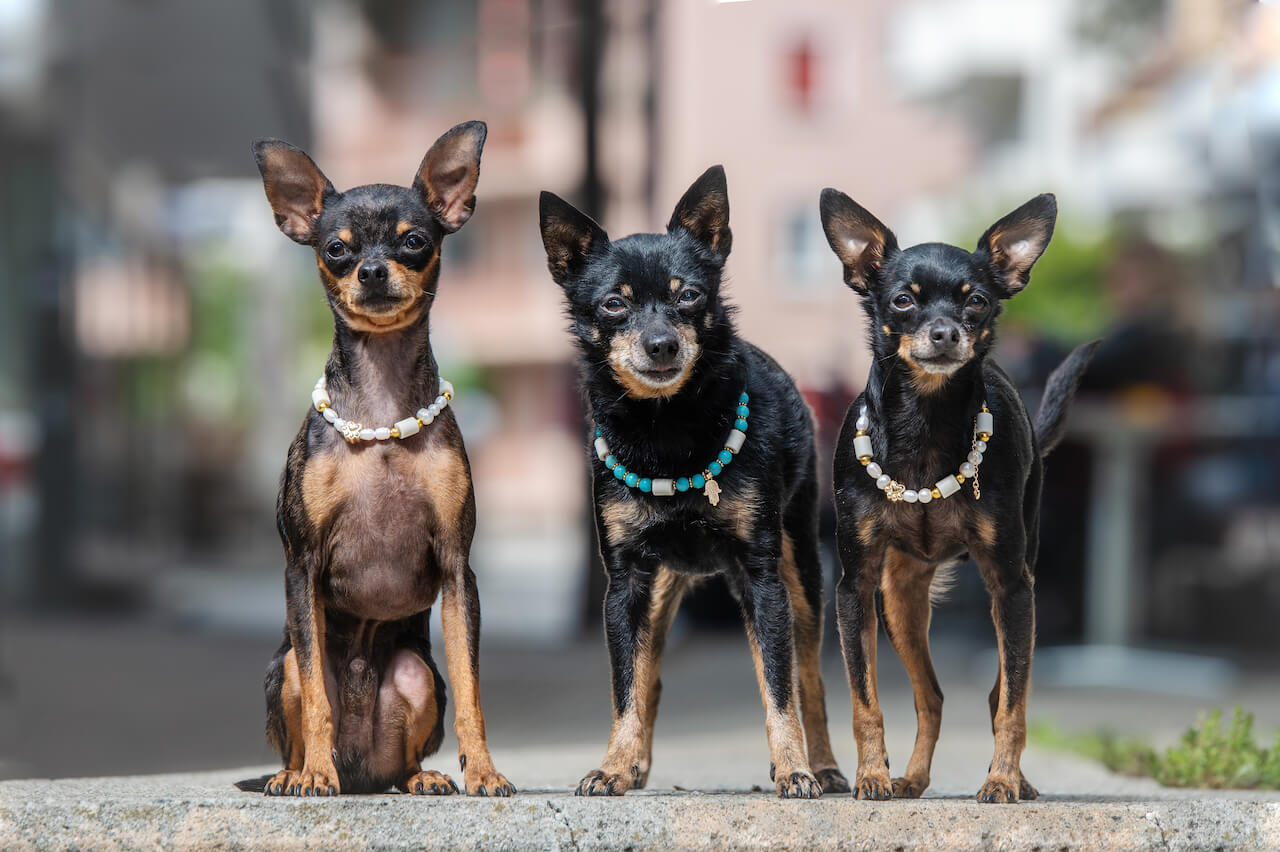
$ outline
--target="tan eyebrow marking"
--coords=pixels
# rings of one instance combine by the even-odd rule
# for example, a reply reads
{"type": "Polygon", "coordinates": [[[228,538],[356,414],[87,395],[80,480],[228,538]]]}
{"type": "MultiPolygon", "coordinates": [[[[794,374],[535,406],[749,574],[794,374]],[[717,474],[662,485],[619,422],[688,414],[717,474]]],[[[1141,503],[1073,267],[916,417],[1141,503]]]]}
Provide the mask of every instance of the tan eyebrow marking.
{"type": "Polygon", "coordinates": [[[672,277],[669,282],[669,288],[672,293],[676,292],[683,283],[681,279],[672,277]]]}
{"type": "Polygon", "coordinates": [[[402,220],[398,223],[396,231],[397,235],[401,235],[410,230],[412,226],[411,223],[402,220]]]}
{"type": "Polygon", "coordinates": [[[633,290],[630,285],[624,284],[620,286],[620,291],[623,296],[629,299],[633,298],[633,290]]]}
{"type": "Polygon", "coordinates": [[[961,290],[962,294],[967,294],[972,288],[972,284],[967,283],[962,286],[961,290]]]}
{"type": "Polygon", "coordinates": [[[914,282],[910,284],[910,289],[917,294],[919,294],[921,289],[919,284],[914,282]]]}
{"type": "Polygon", "coordinates": [[[338,237],[342,242],[347,243],[351,242],[353,238],[352,232],[348,229],[344,228],[338,232],[338,237]]]}

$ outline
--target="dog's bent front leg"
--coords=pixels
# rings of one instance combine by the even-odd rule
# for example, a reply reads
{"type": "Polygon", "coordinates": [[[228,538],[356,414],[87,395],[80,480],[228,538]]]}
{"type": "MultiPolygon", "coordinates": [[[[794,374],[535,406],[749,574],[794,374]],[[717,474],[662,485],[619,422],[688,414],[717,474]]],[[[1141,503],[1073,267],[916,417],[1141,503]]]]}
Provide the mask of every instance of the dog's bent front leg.
{"type": "Polygon", "coordinates": [[[874,528],[874,520],[854,518],[852,507],[842,505],[837,492],[837,537],[843,572],[837,587],[837,624],[850,687],[853,709],[853,731],[858,753],[858,763],[853,792],[858,799],[891,799],[892,789],[884,737],[883,717],[879,706],[876,682],[876,651],[878,620],[875,605],[875,591],[879,583],[882,560],[869,555],[870,533],[874,528]]]}

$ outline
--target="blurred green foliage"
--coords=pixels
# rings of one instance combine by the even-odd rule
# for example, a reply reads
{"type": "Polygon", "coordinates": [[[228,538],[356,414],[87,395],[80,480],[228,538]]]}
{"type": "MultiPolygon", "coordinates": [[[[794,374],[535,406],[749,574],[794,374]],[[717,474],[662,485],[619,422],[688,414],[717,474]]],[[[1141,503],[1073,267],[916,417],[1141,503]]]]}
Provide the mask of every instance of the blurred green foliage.
{"type": "Polygon", "coordinates": [[[1011,322],[1065,345],[1072,345],[1097,336],[1110,324],[1111,315],[1105,294],[1104,274],[1115,250],[1114,240],[1109,237],[1091,240],[1079,236],[1066,227],[1058,227],[1044,254],[1033,268],[1030,284],[1020,293],[1005,304],[1004,323],[1011,322]]]}
{"type": "Polygon", "coordinates": [[[1184,733],[1178,743],[1159,753],[1140,737],[1119,737],[1113,732],[1067,733],[1044,721],[1028,724],[1028,740],[1043,747],[1076,753],[1101,762],[1111,770],[1125,775],[1150,776],[1164,786],[1181,787],[1247,789],[1280,789],[1280,730],[1271,748],[1260,747],[1253,734],[1254,715],[1237,706],[1228,725],[1224,730],[1220,709],[1199,717],[1196,724],[1184,733]]]}

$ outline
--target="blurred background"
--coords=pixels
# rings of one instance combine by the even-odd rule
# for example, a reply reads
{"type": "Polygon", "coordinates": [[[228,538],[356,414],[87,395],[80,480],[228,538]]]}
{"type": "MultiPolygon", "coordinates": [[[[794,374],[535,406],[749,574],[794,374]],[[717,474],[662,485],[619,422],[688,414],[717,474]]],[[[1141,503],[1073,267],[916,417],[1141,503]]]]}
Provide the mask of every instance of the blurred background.
{"type": "MultiPolygon", "coordinates": [[[[1095,689],[1140,708],[1255,694],[1280,699],[1280,337],[1280,6],[1243,0],[347,0],[3,0],[0,17],[0,777],[117,773],[271,762],[263,740],[260,678],[283,624],[282,555],[274,527],[274,498],[287,446],[304,416],[333,331],[310,254],[276,231],[248,147],[257,136],[279,136],[308,150],[339,189],[369,182],[408,183],[428,146],[457,121],[489,122],[475,218],[447,243],[431,333],[443,374],[452,380],[475,479],[480,523],[472,557],[483,599],[486,687],[495,747],[548,735],[540,720],[572,704],[601,750],[608,730],[608,697],[580,397],[558,289],[548,277],[537,227],[537,192],[547,188],[571,199],[617,235],[660,228],[683,189],[711,163],[727,167],[735,237],[727,290],[744,333],[792,373],[817,414],[824,480],[841,417],[869,371],[863,317],[819,228],[818,191],[835,185],[890,223],[903,245],[939,239],[971,246],[989,223],[1039,191],[1058,194],[1060,226],[1028,289],[1007,308],[997,356],[1034,404],[1045,377],[1074,343],[1105,336],[1073,416],[1071,439],[1050,458],[1038,583],[1038,690],[1095,689]],[[548,499],[527,484],[574,475],[584,484],[548,499]]],[[[749,718],[760,713],[735,607],[714,583],[685,604],[670,655],[732,669],[749,718]]],[[[941,678],[987,688],[993,642],[985,590],[970,570],[934,620],[941,678]]],[[[837,646],[828,638],[828,694],[847,705],[837,646]]],[[[835,579],[829,504],[822,515],[829,583],[835,579]]],[[[847,710],[832,710],[834,737],[847,748],[847,710]]],[[[715,705],[713,696],[691,696],[688,712],[715,705]]],[[[885,642],[882,668],[901,673],[885,642]]]]}

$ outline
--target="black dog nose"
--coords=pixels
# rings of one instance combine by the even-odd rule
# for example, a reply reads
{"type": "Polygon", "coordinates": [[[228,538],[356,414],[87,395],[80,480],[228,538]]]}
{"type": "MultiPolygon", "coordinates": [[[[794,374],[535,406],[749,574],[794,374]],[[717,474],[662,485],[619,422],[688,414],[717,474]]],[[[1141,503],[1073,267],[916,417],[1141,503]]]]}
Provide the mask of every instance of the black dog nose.
{"type": "Polygon", "coordinates": [[[938,323],[931,326],[929,334],[931,342],[935,344],[958,344],[960,340],[960,332],[958,327],[953,324],[947,323],[938,323]]]}
{"type": "Polygon", "coordinates": [[[679,339],[673,330],[668,328],[646,332],[641,341],[644,350],[651,360],[659,367],[667,367],[673,363],[679,350],[679,339]]]}
{"type": "Polygon", "coordinates": [[[388,276],[387,266],[381,262],[371,262],[361,266],[358,271],[358,280],[362,283],[367,283],[371,281],[374,283],[385,283],[388,276]]]}

